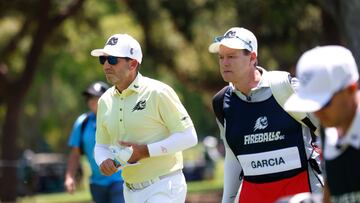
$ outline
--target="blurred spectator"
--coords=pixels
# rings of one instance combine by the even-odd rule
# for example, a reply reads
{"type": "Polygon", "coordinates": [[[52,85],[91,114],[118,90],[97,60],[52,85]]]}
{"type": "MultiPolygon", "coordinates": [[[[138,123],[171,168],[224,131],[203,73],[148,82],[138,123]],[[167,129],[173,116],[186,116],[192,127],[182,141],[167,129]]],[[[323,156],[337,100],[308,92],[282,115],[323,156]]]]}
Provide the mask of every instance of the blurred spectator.
{"type": "Polygon", "coordinates": [[[109,87],[105,82],[98,81],[89,85],[87,89],[83,93],[90,112],[80,115],[75,122],[72,132],[70,136],[68,145],[71,147],[71,152],[68,159],[67,171],[65,177],[64,186],[69,193],[73,193],[76,188],[76,174],[77,170],[80,165],[80,159],[81,155],[85,155],[90,165],[92,173],[90,177],[90,189],[93,200],[97,203],[119,203],[124,202],[123,189],[123,181],[121,175],[121,170],[111,176],[106,176],[101,173],[95,161],[94,155],[96,124],[96,115],[98,104],[98,100],[101,96],[109,87]]]}
{"type": "Polygon", "coordinates": [[[202,178],[207,179],[213,179],[214,177],[216,166],[216,162],[220,157],[221,159],[221,155],[218,149],[218,141],[216,137],[212,136],[206,136],[203,141],[203,142],[205,149],[204,156],[205,162],[204,177],[202,178]]]}

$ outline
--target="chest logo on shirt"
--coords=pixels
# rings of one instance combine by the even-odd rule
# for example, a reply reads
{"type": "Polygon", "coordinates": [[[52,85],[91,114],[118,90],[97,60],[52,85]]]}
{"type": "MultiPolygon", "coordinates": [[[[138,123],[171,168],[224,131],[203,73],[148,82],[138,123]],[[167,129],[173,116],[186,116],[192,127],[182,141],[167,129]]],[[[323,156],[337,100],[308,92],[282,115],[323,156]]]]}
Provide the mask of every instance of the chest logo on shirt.
{"type": "Polygon", "coordinates": [[[145,109],[146,105],[146,100],[140,100],[140,101],[136,103],[136,104],[132,110],[132,112],[137,111],[139,111],[145,109]]]}
{"type": "Polygon", "coordinates": [[[266,116],[261,116],[263,117],[260,117],[256,120],[254,128],[254,131],[259,130],[265,129],[268,125],[268,120],[266,116]]]}

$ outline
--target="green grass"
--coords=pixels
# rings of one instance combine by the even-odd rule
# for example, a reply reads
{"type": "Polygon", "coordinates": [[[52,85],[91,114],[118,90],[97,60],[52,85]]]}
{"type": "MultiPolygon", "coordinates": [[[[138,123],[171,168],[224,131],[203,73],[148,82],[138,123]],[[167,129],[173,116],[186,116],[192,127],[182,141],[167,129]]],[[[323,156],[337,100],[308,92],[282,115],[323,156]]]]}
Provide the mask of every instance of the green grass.
{"type": "MultiPolygon", "coordinates": [[[[89,169],[87,164],[83,164],[84,168],[84,181],[78,190],[73,194],[69,194],[65,192],[61,193],[43,194],[39,194],[31,197],[27,197],[19,198],[18,202],[23,203],[91,203],[91,198],[88,186],[87,177],[89,173],[89,169]]],[[[214,179],[208,180],[188,182],[188,194],[197,193],[203,193],[218,190],[222,190],[223,184],[223,160],[219,160],[217,163],[214,179]]]]}
{"type": "Polygon", "coordinates": [[[43,194],[35,195],[37,196],[21,198],[19,202],[22,203],[86,203],[91,202],[91,198],[89,190],[85,189],[78,191],[73,194],[63,193],[43,194]]]}

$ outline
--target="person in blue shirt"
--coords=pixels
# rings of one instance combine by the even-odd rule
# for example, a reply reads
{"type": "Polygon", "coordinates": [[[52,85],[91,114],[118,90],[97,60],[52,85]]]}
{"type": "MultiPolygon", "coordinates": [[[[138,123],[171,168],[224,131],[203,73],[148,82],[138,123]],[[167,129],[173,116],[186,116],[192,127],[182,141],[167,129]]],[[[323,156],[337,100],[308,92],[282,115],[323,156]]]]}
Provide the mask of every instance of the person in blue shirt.
{"type": "Polygon", "coordinates": [[[89,162],[92,173],[90,177],[90,190],[93,201],[97,203],[124,203],[123,190],[123,181],[121,175],[121,171],[119,171],[110,176],[106,176],[101,173],[94,159],[95,134],[96,130],[96,122],[97,102],[100,97],[109,87],[106,83],[99,81],[91,84],[83,93],[90,111],[79,116],[75,122],[67,145],[72,148],[68,158],[67,170],[65,176],[65,180],[64,185],[66,189],[70,194],[74,193],[76,186],[76,181],[75,177],[77,170],[80,165],[80,159],[81,155],[85,155],[89,162]]]}

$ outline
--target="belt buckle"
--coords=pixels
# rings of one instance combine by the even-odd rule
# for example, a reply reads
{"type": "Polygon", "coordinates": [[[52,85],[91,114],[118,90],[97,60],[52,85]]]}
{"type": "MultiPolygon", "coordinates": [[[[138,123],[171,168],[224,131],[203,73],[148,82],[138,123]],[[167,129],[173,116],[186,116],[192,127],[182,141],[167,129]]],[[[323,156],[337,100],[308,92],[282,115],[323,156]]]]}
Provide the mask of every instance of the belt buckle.
{"type": "Polygon", "coordinates": [[[126,183],[126,186],[132,191],[138,190],[137,189],[134,184],[128,183],[126,183]]]}
{"type": "Polygon", "coordinates": [[[142,189],[143,189],[151,185],[153,183],[151,181],[148,181],[140,183],[141,190],[142,189]]]}
{"type": "Polygon", "coordinates": [[[126,187],[131,190],[133,191],[135,189],[131,186],[133,185],[127,182],[125,182],[126,187]]]}
{"type": "Polygon", "coordinates": [[[127,183],[126,181],[126,185],[130,190],[134,191],[137,190],[141,190],[147,187],[156,182],[157,181],[150,180],[148,181],[146,181],[138,183],[127,183]]]}

